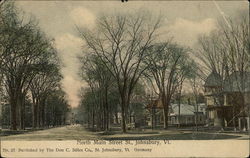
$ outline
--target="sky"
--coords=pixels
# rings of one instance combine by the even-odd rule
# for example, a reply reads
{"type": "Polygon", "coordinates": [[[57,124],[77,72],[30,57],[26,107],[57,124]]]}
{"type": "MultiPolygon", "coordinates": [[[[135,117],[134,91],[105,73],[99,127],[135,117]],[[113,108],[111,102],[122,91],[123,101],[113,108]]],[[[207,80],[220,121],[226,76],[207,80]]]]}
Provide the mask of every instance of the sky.
{"type": "Polygon", "coordinates": [[[17,1],[16,6],[22,10],[26,16],[32,16],[37,19],[39,27],[45,32],[48,37],[55,39],[55,46],[58,51],[58,55],[63,64],[61,71],[63,76],[62,85],[63,89],[66,93],[69,104],[73,107],[77,107],[80,100],[78,93],[79,89],[86,86],[86,82],[85,84],[78,75],[81,65],[76,57],[82,54],[82,46],[84,45],[84,41],[79,36],[79,34],[75,26],[84,27],[91,29],[95,28],[96,20],[99,15],[106,15],[119,12],[126,13],[132,13],[139,10],[145,10],[155,15],[160,15],[163,17],[164,21],[161,29],[164,34],[163,37],[167,39],[173,37],[174,41],[184,46],[194,47],[200,34],[208,34],[212,31],[218,28],[217,20],[220,19],[225,22],[226,18],[235,16],[239,11],[248,9],[248,2],[246,1],[194,1],[137,1],[129,0],[129,2],[123,3],[118,0],[116,1],[17,1]]]}

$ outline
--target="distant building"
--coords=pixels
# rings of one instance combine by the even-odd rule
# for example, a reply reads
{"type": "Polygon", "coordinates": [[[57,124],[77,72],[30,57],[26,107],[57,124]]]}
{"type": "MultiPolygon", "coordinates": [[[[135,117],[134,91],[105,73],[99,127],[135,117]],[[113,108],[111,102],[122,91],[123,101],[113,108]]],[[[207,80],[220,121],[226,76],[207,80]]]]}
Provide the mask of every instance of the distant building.
{"type": "Polygon", "coordinates": [[[250,103],[250,73],[246,72],[242,74],[239,72],[235,72],[228,76],[223,80],[221,76],[217,73],[214,70],[207,78],[204,85],[205,89],[205,93],[206,101],[208,116],[208,121],[211,126],[220,127],[234,127],[240,130],[249,130],[249,115],[248,115],[250,103]]]}
{"type": "Polygon", "coordinates": [[[205,125],[206,123],[206,117],[204,109],[205,104],[198,104],[197,107],[193,105],[184,104],[180,104],[180,107],[179,106],[178,104],[172,104],[171,109],[171,111],[169,115],[169,124],[172,125],[188,126],[189,125],[205,125]],[[179,107],[180,109],[180,111],[179,111],[179,107]],[[179,115],[179,112],[181,113],[179,115]]]}
{"type": "MultiPolygon", "coordinates": [[[[131,113],[130,114],[129,112],[128,117],[126,121],[126,126],[130,129],[137,128],[141,128],[139,127],[145,126],[146,122],[146,119],[143,117],[137,117],[137,115],[133,112],[131,113]]],[[[114,115],[112,122],[114,124],[120,124],[121,126],[122,122],[122,113],[120,112],[117,113],[117,119],[114,115]]]]}
{"type": "Polygon", "coordinates": [[[113,122],[116,124],[121,124],[122,122],[122,113],[120,112],[117,113],[117,119],[114,115],[113,120],[114,118],[113,122]]]}
{"type": "MultiPolygon", "coordinates": [[[[198,109],[196,106],[192,105],[184,104],[180,104],[180,106],[177,104],[171,104],[171,105],[169,109],[168,120],[168,124],[174,126],[192,126],[197,124],[198,125],[205,125],[206,121],[205,108],[205,104],[198,104],[198,109]]],[[[163,125],[164,121],[164,117],[163,108],[162,102],[159,100],[153,100],[149,105],[148,103],[147,108],[149,112],[149,113],[147,121],[148,121],[148,126],[155,127],[161,125],[163,125]]]]}
{"type": "Polygon", "coordinates": [[[146,108],[148,113],[147,114],[147,125],[152,127],[153,128],[157,127],[158,126],[163,124],[164,122],[163,106],[161,101],[158,99],[152,99],[149,104],[147,104],[146,108]]]}

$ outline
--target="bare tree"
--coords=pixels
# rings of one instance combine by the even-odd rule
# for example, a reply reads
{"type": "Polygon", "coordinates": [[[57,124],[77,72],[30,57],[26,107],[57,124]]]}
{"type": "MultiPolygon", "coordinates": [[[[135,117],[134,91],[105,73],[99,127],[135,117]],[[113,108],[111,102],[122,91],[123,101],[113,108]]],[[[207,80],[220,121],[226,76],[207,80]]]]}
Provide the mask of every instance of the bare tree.
{"type": "Polygon", "coordinates": [[[98,56],[107,69],[111,72],[112,75],[115,79],[118,86],[121,101],[122,119],[122,128],[123,132],[126,132],[126,121],[128,106],[130,101],[130,97],[133,91],[135,85],[146,68],[142,66],[142,62],[146,56],[145,52],[155,39],[156,35],[156,31],[159,27],[160,23],[159,19],[153,21],[153,17],[143,14],[123,15],[104,16],[99,19],[97,29],[95,32],[91,32],[88,30],[79,31],[85,40],[90,51],[98,56]]]}
{"type": "Polygon", "coordinates": [[[236,16],[231,18],[223,19],[223,21],[219,21],[219,29],[215,31],[208,35],[204,36],[200,38],[198,43],[201,48],[197,51],[200,59],[201,59],[201,72],[207,72],[204,76],[206,77],[209,72],[215,72],[219,74],[222,78],[223,82],[222,83],[224,92],[227,88],[230,92],[234,92],[238,93],[233,100],[234,100],[233,107],[233,121],[235,125],[235,117],[243,112],[246,116],[247,107],[245,101],[245,94],[246,90],[250,87],[248,81],[250,77],[250,69],[249,38],[249,26],[248,11],[242,11],[236,16]],[[236,104],[238,110],[240,106],[242,110],[236,112],[236,104]]]}
{"type": "Polygon", "coordinates": [[[184,79],[188,76],[190,69],[191,65],[189,59],[188,61],[187,52],[188,50],[170,42],[165,42],[167,43],[162,43],[152,46],[148,53],[150,54],[145,61],[146,65],[148,65],[148,72],[145,74],[148,78],[151,83],[157,87],[158,96],[162,103],[164,110],[164,128],[167,129],[168,127],[168,116],[171,99],[176,92],[178,87],[181,90],[184,79]]]}
{"type": "Polygon", "coordinates": [[[200,74],[197,74],[204,80],[205,80],[209,73],[213,71],[219,74],[222,78],[226,78],[225,77],[228,72],[226,70],[228,67],[228,62],[227,51],[222,47],[220,42],[221,40],[221,36],[218,36],[219,33],[220,35],[222,34],[215,31],[208,35],[210,36],[204,35],[199,37],[198,41],[199,45],[199,48],[196,50],[198,59],[202,64],[200,64],[200,74]]]}
{"type": "Polygon", "coordinates": [[[237,71],[242,73],[245,72],[250,71],[249,58],[249,47],[248,18],[247,13],[242,12],[236,17],[228,19],[225,24],[224,21],[219,21],[220,25],[219,24],[219,29],[214,31],[208,35],[203,35],[199,37],[198,44],[199,48],[195,52],[198,57],[202,63],[201,72],[205,72],[205,76],[207,76],[209,72],[213,71],[221,75],[223,79],[231,73],[237,71]]]}

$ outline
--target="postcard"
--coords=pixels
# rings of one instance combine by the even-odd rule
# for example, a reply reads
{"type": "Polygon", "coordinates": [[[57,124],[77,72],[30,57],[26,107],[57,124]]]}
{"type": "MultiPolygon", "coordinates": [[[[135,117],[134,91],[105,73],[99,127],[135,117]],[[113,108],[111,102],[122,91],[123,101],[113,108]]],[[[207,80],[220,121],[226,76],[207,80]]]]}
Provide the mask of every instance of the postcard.
{"type": "Polygon", "coordinates": [[[249,1],[182,1],[154,0],[150,1],[122,0],[101,0],[97,1],[81,0],[48,0],[44,1],[36,0],[1,0],[0,5],[0,125],[1,157],[245,157],[249,156],[249,140],[250,80],[249,22],[249,1]]]}

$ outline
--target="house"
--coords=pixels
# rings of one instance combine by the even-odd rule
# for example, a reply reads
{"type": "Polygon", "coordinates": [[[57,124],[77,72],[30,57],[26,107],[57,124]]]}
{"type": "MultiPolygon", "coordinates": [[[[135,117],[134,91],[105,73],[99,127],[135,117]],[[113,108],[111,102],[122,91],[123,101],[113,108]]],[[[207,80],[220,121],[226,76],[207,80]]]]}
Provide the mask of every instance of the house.
{"type": "Polygon", "coordinates": [[[122,113],[121,112],[117,112],[116,116],[113,117],[113,121],[111,121],[115,124],[122,124],[122,113]]]}
{"type": "Polygon", "coordinates": [[[179,104],[172,104],[171,107],[171,112],[169,115],[169,124],[172,125],[181,126],[185,126],[200,125],[205,125],[206,123],[206,117],[204,109],[205,104],[198,104],[197,107],[193,105],[183,104],[177,105],[179,104]],[[179,110],[180,108],[180,112],[179,110]]]}
{"type": "Polygon", "coordinates": [[[222,106],[223,102],[222,85],[223,80],[221,76],[217,73],[214,70],[207,78],[204,85],[205,89],[205,98],[207,107],[208,119],[208,123],[216,127],[221,127],[222,125],[222,111],[225,111],[226,109],[227,108],[222,106]]]}
{"type": "Polygon", "coordinates": [[[232,127],[237,128],[240,130],[249,130],[249,115],[248,115],[250,104],[250,72],[239,73],[241,72],[235,72],[228,76],[224,79],[217,73],[214,70],[207,78],[204,85],[205,89],[205,94],[209,125],[222,128],[225,127],[232,127]]]}
{"type": "MultiPolygon", "coordinates": [[[[181,105],[176,104],[172,104],[169,108],[168,120],[168,124],[171,126],[188,126],[201,125],[205,125],[206,121],[205,108],[205,104],[198,104],[197,106],[185,104],[179,104],[181,105]]],[[[163,124],[164,122],[164,118],[163,107],[162,102],[158,99],[156,100],[151,101],[151,103],[147,105],[148,115],[148,120],[147,118],[148,126],[152,127],[153,128],[163,124]]]]}

